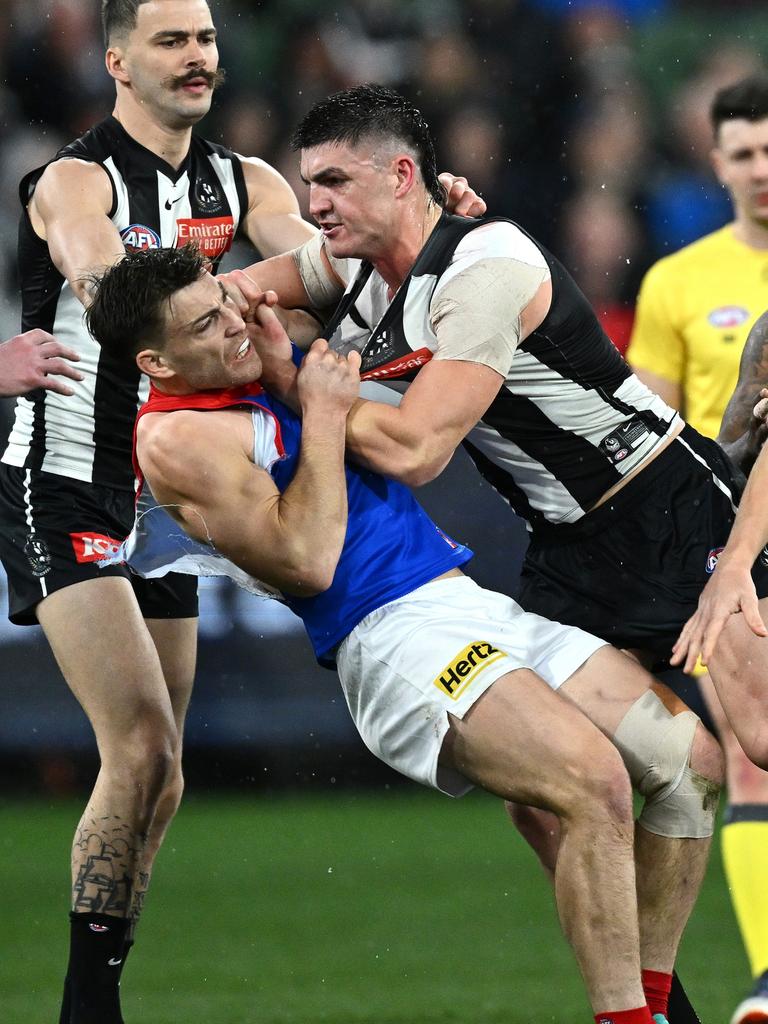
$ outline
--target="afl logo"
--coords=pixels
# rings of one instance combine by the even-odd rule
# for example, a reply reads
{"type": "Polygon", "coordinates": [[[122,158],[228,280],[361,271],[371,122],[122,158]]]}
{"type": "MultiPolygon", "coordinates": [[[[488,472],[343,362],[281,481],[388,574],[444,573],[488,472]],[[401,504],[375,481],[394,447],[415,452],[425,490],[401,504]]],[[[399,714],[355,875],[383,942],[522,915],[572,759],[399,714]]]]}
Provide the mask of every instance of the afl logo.
{"type": "Polygon", "coordinates": [[[732,328],[740,325],[750,318],[749,311],[742,307],[734,306],[724,306],[716,309],[709,313],[707,320],[714,328],[732,328]]]}
{"type": "Polygon", "coordinates": [[[707,574],[712,574],[717,566],[719,556],[723,550],[723,547],[718,547],[711,550],[708,554],[706,561],[706,570],[707,574]]]}
{"type": "Polygon", "coordinates": [[[160,236],[152,229],[145,225],[139,224],[132,224],[120,232],[125,248],[129,252],[141,251],[160,248],[161,244],[160,236]]]}

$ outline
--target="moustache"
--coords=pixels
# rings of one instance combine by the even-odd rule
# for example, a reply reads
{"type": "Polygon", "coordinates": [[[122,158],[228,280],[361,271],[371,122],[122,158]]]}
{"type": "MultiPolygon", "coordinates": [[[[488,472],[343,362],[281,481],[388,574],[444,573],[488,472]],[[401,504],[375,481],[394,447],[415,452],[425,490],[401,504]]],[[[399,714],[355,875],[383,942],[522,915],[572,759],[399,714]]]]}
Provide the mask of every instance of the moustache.
{"type": "Polygon", "coordinates": [[[183,75],[179,76],[170,76],[164,81],[164,85],[173,90],[179,89],[189,82],[200,78],[204,79],[209,87],[214,90],[223,84],[226,78],[226,69],[220,68],[215,71],[211,71],[202,69],[194,69],[183,75]]]}

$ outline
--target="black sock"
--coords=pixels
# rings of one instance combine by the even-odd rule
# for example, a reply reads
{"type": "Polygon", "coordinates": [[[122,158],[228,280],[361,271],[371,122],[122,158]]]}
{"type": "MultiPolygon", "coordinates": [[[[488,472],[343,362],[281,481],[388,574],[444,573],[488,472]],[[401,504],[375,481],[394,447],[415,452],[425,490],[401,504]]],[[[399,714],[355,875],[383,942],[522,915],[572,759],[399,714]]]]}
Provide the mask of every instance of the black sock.
{"type": "Polygon", "coordinates": [[[676,971],[673,975],[672,988],[670,994],[668,1017],[670,1024],[701,1024],[700,1019],[689,1000],[678,977],[676,971]]]}
{"type": "Polygon", "coordinates": [[[124,1024],[120,1009],[119,986],[128,920],[98,913],[79,913],[71,912],[70,955],[65,986],[64,1004],[69,1000],[69,1016],[61,1018],[63,1024],[124,1024]]]}

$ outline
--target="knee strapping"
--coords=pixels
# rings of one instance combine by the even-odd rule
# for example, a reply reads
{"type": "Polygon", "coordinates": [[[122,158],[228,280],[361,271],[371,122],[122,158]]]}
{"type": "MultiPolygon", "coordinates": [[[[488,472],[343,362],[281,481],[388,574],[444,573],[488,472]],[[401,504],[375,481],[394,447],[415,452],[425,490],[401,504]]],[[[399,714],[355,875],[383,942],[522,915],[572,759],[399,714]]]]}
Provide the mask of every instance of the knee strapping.
{"type": "Polygon", "coordinates": [[[673,715],[655,693],[649,690],[633,704],[618,726],[614,738],[635,788],[646,800],[638,821],[650,832],[670,838],[704,838],[713,835],[719,786],[690,767],[690,754],[699,718],[689,710],[673,715]]]}

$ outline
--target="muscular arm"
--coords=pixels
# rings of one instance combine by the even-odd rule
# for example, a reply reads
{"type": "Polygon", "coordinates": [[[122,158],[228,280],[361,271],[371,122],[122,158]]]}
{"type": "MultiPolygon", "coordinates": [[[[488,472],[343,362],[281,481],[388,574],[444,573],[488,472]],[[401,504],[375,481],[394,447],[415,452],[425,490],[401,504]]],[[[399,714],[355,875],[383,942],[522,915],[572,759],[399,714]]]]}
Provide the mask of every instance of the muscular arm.
{"type": "Polygon", "coordinates": [[[633,367],[635,373],[639,380],[660,397],[665,403],[685,416],[683,391],[679,382],[672,381],[648,370],[633,367]]]}
{"type": "Polygon", "coordinates": [[[749,473],[766,437],[766,424],[752,414],[760,395],[761,390],[768,385],[768,313],[764,313],[756,322],[751,329],[741,358],[737,386],[726,408],[717,440],[730,456],[742,469],[745,473],[749,473]]]}
{"type": "Polygon", "coordinates": [[[303,415],[302,438],[298,468],[289,486],[280,494],[268,472],[251,462],[253,439],[250,413],[238,409],[209,412],[183,411],[150,417],[140,425],[137,454],[154,496],[195,539],[210,544],[245,571],[284,592],[309,597],[330,587],[346,533],[347,504],[344,465],[344,437],[346,413],[357,389],[358,362],[342,360],[320,347],[308,355],[299,384],[303,415]]]}
{"type": "Polygon", "coordinates": [[[85,304],[89,301],[89,276],[115,263],[125,253],[122,239],[108,215],[112,204],[112,189],[106,172],[98,165],[78,160],[60,160],[50,165],[41,176],[29,205],[29,214],[33,228],[42,239],[47,241],[52,259],[58,270],[65,276],[77,297],[85,304]]]}

